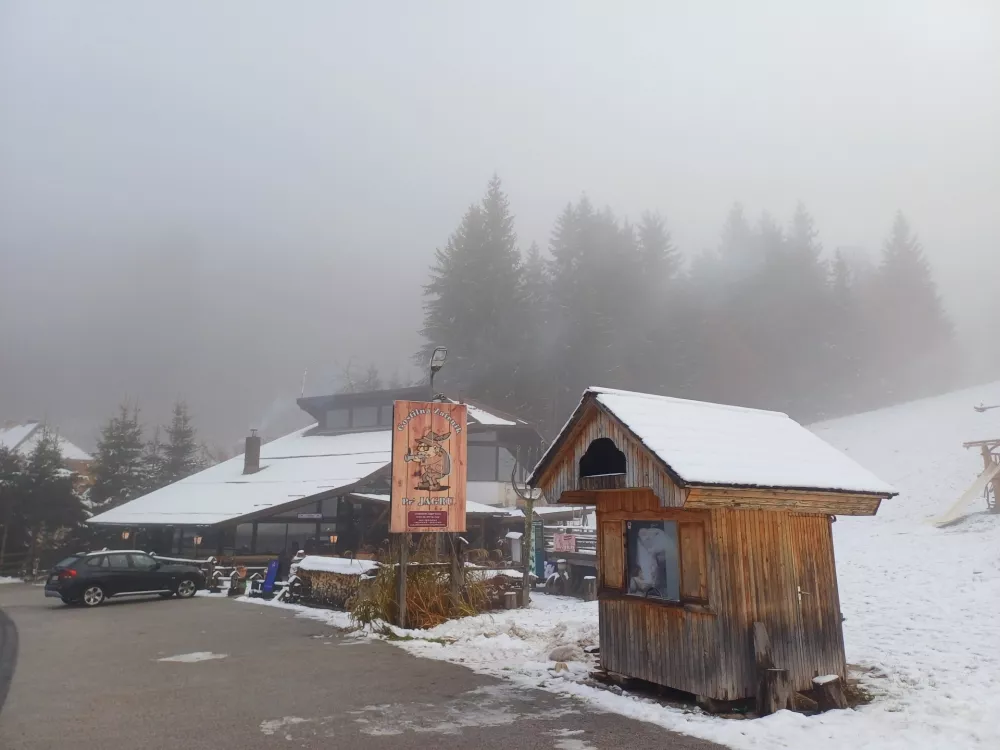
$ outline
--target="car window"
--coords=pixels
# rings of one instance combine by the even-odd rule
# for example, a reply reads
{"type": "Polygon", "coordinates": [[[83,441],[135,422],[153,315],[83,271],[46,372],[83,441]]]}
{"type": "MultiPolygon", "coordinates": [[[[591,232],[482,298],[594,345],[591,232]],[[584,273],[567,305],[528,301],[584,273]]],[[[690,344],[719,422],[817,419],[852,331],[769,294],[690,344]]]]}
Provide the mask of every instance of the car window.
{"type": "Polygon", "coordinates": [[[109,564],[112,569],[129,569],[128,556],[124,554],[110,554],[108,556],[109,564]]]}
{"type": "Polygon", "coordinates": [[[97,556],[89,557],[86,561],[86,566],[98,568],[96,567],[108,568],[108,558],[102,554],[97,556]]]}
{"type": "Polygon", "coordinates": [[[74,555],[69,557],[65,558],[57,563],[55,567],[67,568],[80,559],[79,556],[74,555]]]}
{"type": "Polygon", "coordinates": [[[142,570],[152,570],[156,565],[156,561],[149,556],[145,555],[134,554],[130,555],[133,567],[142,570]]]}

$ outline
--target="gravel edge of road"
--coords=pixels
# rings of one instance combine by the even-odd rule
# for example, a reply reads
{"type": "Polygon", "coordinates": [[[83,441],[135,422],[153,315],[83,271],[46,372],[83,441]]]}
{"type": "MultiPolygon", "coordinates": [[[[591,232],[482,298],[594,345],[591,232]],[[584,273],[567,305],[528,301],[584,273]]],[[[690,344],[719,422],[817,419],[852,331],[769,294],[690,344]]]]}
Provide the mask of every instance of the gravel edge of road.
{"type": "Polygon", "coordinates": [[[18,633],[15,622],[0,608],[0,712],[2,712],[13,678],[16,666],[18,653],[18,633]]]}

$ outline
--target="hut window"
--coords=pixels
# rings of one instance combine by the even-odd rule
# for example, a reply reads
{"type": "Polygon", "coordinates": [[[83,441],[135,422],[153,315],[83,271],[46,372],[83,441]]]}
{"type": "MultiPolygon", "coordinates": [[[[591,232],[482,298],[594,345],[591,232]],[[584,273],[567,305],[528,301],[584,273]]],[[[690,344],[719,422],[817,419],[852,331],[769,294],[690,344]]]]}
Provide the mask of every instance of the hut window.
{"type": "Polygon", "coordinates": [[[612,475],[621,475],[626,473],[626,461],[625,454],[619,450],[611,439],[603,437],[594,440],[581,458],[579,464],[579,478],[612,475]]]}
{"type": "Polygon", "coordinates": [[[626,594],[672,601],[680,601],[680,559],[678,547],[678,530],[676,521],[627,521],[626,525],[627,577],[626,594]]]}

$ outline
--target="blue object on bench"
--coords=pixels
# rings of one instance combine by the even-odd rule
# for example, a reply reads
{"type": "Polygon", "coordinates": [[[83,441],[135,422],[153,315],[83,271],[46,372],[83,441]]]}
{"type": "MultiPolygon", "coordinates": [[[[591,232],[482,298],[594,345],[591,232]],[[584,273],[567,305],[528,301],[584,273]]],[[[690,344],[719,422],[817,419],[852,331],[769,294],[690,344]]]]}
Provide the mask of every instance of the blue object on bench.
{"type": "Polygon", "coordinates": [[[266,575],[262,587],[263,594],[272,594],[274,590],[274,586],[278,575],[279,561],[277,560],[273,560],[268,563],[266,575]]]}

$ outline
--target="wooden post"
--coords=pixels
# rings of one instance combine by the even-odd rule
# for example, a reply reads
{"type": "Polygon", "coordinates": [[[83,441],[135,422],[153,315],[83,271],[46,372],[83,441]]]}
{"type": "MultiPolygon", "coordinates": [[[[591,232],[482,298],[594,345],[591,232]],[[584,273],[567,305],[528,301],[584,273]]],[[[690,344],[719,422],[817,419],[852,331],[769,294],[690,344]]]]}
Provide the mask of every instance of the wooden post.
{"type": "Polygon", "coordinates": [[[452,606],[456,615],[461,607],[461,593],[464,588],[464,565],[459,552],[459,540],[457,534],[452,533],[447,535],[450,546],[450,591],[452,606]]]}
{"type": "Polygon", "coordinates": [[[398,554],[397,589],[396,595],[397,603],[397,623],[400,628],[407,628],[407,608],[406,604],[407,590],[407,570],[409,554],[410,533],[398,534],[398,543],[399,547],[398,554]]]}
{"type": "Polygon", "coordinates": [[[788,707],[791,694],[787,687],[786,670],[775,667],[769,638],[765,625],[761,622],[753,622],[753,637],[757,683],[756,706],[758,715],[764,716],[788,707]]]}
{"type": "Polygon", "coordinates": [[[597,597],[596,576],[585,576],[583,580],[582,591],[582,597],[584,601],[594,601],[597,597]]]}
{"type": "Polygon", "coordinates": [[[522,559],[524,567],[522,586],[522,606],[528,607],[530,602],[531,580],[531,562],[533,551],[533,516],[534,498],[530,497],[525,500],[524,514],[525,518],[525,527],[522,539],[522,559]]]}
{"type": "Polygon", "coordinates": [[[814,690],[820,712],[835,709],[846,709],[848,706],[839,675],[827,675],[813,678],[814,690]]]}
{"type": "MultiPolygon", "coordinates": [[[[1000,480],[994,478],[990,483],[994,492],[994,505],[992,509],[993,513],[1000,513],[1000,480]]],[[[992,454],[989,445],[981,445],[981,452],[984,463],[984,470],[990,468],[993,462],[992,454]]]]}

